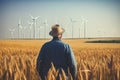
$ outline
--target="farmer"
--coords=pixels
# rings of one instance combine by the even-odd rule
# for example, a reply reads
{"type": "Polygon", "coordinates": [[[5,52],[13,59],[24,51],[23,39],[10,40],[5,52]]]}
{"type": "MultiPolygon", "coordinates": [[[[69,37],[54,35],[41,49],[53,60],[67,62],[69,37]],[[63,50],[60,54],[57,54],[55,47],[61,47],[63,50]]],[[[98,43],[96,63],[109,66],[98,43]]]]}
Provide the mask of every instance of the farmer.
{"type": "Polygon", "coordinates": [[[73,51],[72,51],[71,47],[67,44],[61,41],[62,35],[63,34],[65,30],[64,29],[59,26],[61,25],[55,24],[57,25],[53,25],[51,29],[53,29],[49,32],[49,36],[50,35],[54,38],[49,42],[45,43],[42,47],[40,51],[37,59],[37,63],[36,67],[38,72],[41,77],[42,80],[45,80],[45,78],[47,75],[48,71],[51,67],[51,64],[52,62],[56,70],[59,70],[59,74],[61,74],[61,68],[63,69],[66,75],[66,80],[68,75],[68,69],[71,74],[73,79],[74,80],[75,80],[76,76],[77,69],[76,62],[73,51]]]}

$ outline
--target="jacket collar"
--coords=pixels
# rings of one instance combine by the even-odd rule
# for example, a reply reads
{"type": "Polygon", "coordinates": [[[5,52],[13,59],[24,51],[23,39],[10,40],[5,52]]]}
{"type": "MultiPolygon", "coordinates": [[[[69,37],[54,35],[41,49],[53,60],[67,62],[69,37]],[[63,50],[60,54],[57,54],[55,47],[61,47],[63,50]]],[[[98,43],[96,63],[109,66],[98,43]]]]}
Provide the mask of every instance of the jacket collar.
{"type": "Polygon", "coordinates": [[[58,40],[62,40],[57,37],[53,37],[52,41],[58,40]]]}

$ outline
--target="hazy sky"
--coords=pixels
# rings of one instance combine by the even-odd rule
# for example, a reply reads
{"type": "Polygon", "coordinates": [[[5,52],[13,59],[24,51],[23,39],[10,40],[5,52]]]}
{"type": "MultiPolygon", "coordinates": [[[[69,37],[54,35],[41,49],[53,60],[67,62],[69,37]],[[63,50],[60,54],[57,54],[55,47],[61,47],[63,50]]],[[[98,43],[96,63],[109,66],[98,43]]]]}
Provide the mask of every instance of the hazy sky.
{"type": "Polygon", "coordinates": [[[26,29],[21,29],[20,37],[24,37],[22,36],[29,38],[30,36],[30,31],[32,35],[32,31],[29,30],[30,26],[27,21],[32,22],[32,20],[30,16],[28,15],[30,14],[36,17],[39,16],[41,17],[37,19],[36,32],[36,38],[37,36],[38,38],[40,33],[40,37],[44,37],[45,31],[45,25],[43,24],[46,18],[48,22],[48,24],[46,34],[47,38],[49,36],[48,34],[50,30],[50,28],[53,24],[58,23],[67,30],[63,36],[66,37],[71,37],[72,35],[72,25],[70,21],[70,19],[76,20],[76,22],[74,24],[73,33],[74,33],[73,37],[77,38],[78,36],[83,37],[84,35],[84,28],[83,19],[87,20],[86,21],[86,37],[120,37],[120,0],[2,0],[0,2],[0,37],[1,39],[6,38],[11,38],[12,36],[9,30],[10,29],[15,28],[15,30],[13,33],[13,37],[16,38],[17,38],[18,34],[17,30],[19,19],[21,19],[21,25],[25,28],[26,26],[26,29]],[[41,27],[39,32],[38,28],[41,27]]]}

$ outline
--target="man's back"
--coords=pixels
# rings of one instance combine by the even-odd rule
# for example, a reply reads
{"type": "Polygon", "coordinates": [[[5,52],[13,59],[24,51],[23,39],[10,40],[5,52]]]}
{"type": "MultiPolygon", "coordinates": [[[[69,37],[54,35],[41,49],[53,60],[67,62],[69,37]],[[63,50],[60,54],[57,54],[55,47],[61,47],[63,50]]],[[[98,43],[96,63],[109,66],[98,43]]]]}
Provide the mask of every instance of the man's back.
{"type": "Polygon", "coordinates": [[[58,68],[63,66],[64,68],[66,66],[67,68],[67,64],[65,63],[67,63],[67,59],[65,58],[67,58],[66,49],[67,45],[62,42],[62,41],[55,39],[45,44],[46,48],[45,55],[46,53],[45,58],[46,59],[45,62],[47,65],[48,63],[51,64],[51,61],[57,69],[58,66],[58,68]]]}
{"type": "MultiPolygon", "coordinates": [[[[36,66],[37,70],[39,73],[42,79],[43,80],[45,80],[46,75],[47,77],[48,70],[50,69],[52,62],[53,64],[57,70],[59,70],[57,69],[61,70],[61,67],[65,72],[67,77],[68,74],[67,71],[69,67],[70,72],[72,75],[73,79],[75,79],[76,71],[77,73],[77,68],[75,58],[72,50],[69,45],[64,43],[61,41],[62,35],[63,34],[65,30],[58,24],[56,24],[52,26],[51,29],[52,29],[49,33],[49,35],[53,37],[53,40],[44,44],[41,49],[41,50],[37,59],[37,64],[36,66]]],[[[60,71],[59,74],[61,73],[60,71]]]]}
{"type": "Polygon", "coordinates": [[[65,72],[67,76],[68,68],[70,68],[71,73],[73,76],[73,78],[76,72],[76,62],[72,51],[68,44],[63,43],[62,41],[57,38],[54,38],[53,40],[44,44],[41,50],[37,60],[37,66],[39,73],[41,76],[42,77],[48,76],[47,75],[47,73],[50,67],[51,67],[51,63],[53,63],[56,69],[60,69],[62,68],[65,72]]]}

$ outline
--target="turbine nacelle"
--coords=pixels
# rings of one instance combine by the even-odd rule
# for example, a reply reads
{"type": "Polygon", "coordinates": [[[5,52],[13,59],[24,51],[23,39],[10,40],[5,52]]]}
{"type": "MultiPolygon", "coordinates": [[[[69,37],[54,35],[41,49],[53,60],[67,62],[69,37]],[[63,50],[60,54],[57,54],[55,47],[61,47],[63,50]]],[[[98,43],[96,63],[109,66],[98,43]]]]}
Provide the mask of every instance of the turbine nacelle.
{"type": "Polygon", "coordinates": [[[31,20],[35,20],[39,18],[40,18],[40,16],[34,17],[30,14],[28,15],[33,19],[31,20]]]}

